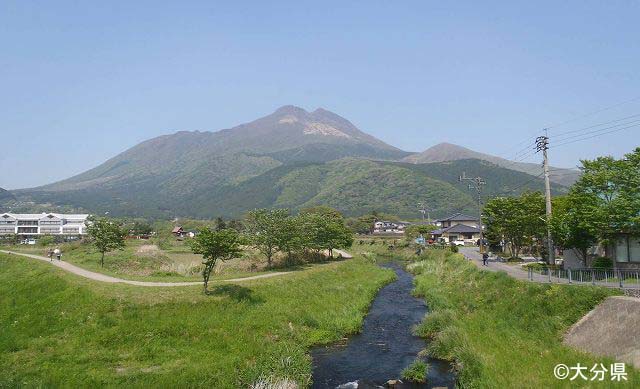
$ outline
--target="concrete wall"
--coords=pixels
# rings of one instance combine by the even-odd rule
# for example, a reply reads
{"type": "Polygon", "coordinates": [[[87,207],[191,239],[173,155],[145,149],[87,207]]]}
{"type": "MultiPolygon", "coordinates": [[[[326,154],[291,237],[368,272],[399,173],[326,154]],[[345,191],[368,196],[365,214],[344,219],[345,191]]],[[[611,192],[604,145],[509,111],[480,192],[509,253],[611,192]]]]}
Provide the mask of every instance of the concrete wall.
{"type": "Polygon", "coordinates": [[[564,343],[572,347],[596,355],[609,356],[640,369],[640,299],[626,296],[617,296],[608,298],[585,316],[572,327],[565,336],[564,343]]]}

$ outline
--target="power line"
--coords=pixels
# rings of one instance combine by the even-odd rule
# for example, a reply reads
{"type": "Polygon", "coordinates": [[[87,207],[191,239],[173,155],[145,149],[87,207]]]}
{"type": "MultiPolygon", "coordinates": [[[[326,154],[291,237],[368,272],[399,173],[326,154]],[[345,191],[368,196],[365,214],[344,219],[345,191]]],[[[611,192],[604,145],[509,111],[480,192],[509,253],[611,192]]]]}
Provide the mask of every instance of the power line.
{"type": "Polygon", "coordinates": [[[586,127],[557,134],[552,134],[551,138],[559,137],[565,135],[574,133],[593,128],[625,120],[636,117],[640,116],[640,114],[636,114],[634,115],[633,115],[618,119],[602,123],[599,124],[586,127]]]}
{"type": "Polygon", "coordinates": [[[629,126],[620,128],[605,132],[596,134],[594,135],[572,140],[554,145],[554,149],[561,146],[577,142],[594,138],[604,135],[621,131],[627,129],[640,126],[640,123],[629,126]]]}
{"type": "Polygon", "coordinates": [[[585,132],[578,134],[557,138],[553,138],[555,141],[560,142],[580,137],[587,135],[593,134],[612,129],[616,128],[621,126],[636,125],[640,123],[640,119],[634,120],[627,122],[607,127],[585,132]]]}
{"type": "Polygon", "coordinates": [[[607,107],[590,112],[581,115],[557,124],[546,126],[547,129],[555,128],[575,121],[585,117],[591,116],[623,105],[640,100],[640,96],[624,101],[607,107]]]}

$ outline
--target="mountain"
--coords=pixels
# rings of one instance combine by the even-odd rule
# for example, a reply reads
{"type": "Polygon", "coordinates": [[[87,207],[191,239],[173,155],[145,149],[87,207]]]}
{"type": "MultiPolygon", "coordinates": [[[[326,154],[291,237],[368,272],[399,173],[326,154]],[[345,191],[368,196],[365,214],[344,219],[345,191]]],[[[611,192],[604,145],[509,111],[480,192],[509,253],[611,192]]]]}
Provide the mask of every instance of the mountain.
{"type": "Polygon", "coordinates": [[[8,191],[2,188],[0,188],[0,201],[11,200],[15,199],[14,198],[14,196],[8,191]]]}
{"type": "MultiPolygon", "coordinates": [[[[260,119],[228,129],[213,132],[183,131],[150,139],[135,146],[94,168],[71,178],[37,188],[15,190],[7,200],[0,200],[0,205],[16,211],[45,210],[73,210],[117,216],[173,217],[178,216],[208,218],[217,216],[238,217],[248,210],[259,207],[283,207],[295,209],[322,204],[333,206],[348,215],[355,215],[376,210],[405,217],[416,217],[417,202],[427,201],[435,217],[459,211],[472,213],[476,207],[474,195],[456,180],[462,172],[489,178],[482,196],[516,194],[524,190],[542,189],[542,180],[520,171],[499,166],[504,160],[452,145],[441,145],[419,154],[412,155],[387,144],[363,132],[347,120],[322,108],[311,112],[292,106],[285,106],[260,119]]],[[[554,192],[559,193],[567,188],[555,185],[554,192]]]]}
{"type": "MultiPolygon", "coordinates": [[[[406,162],[419,164],[435,162],[442,162],[466,159],[477,159],[487,161],[499,166],[537,176],[542,170],[539,164],[522,162],[515,162],[495,156],[474,151],[461,146],[448,143],[440,143],[420,153],[413,154],[408,156],[402,160],[406,162]]],[[[565,186],[569,186],[577,180],[580,174],[579,170],[550,167],[552,172],[550,176],[551,181],[565,186]]]]}
{"type": "Polygon", "coordinates": [[[56,190],[82,189],[120,185],[152,185],[161,190],[184,190],[187,184],[197,181],[196,192],[200,187],[258,175],[289,160],[301,160],[326,161],[349,156],[383,159],[399,159],[409,154],[385,143],[361,131],[350,122],[336,114],[320,108],[312,112],[293,106],[284,106],[267,116],[236,127],[215,132],[184,131],[151,139],[135,146],[95,168],[74,177],[35,189],[56,190]]]}

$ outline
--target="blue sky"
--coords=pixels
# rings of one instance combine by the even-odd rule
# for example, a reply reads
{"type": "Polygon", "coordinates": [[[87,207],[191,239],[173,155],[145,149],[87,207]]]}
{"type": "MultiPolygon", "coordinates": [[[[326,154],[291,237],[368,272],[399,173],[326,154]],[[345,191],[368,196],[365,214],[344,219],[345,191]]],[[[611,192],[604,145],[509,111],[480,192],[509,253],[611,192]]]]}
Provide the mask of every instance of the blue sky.
{"type": "MultiPolygon", "coordinates": [[[[547,125],[574,120],[551,130],[550,135],[640,113],[640,99],[576,120],[581,115],[640,97],[640,3],[635,1],[461,2],[300,2],[172,2],[150,1],[64,2],[3,1],[0,5],[0,143],[0,187],[17,188],[46,184],[86,170],[145,139],[179,130],[219,130],[264,116],[284,104],[295,104],[311,110],[321,106],[346,117],[363,130],[391,144],[414,152],[444,141],[507,157],[522,147],[523,141],[547,125]]],[[[579,159],[604,154],[620,155],[639,145],[640,127],[550,150],[552,165],[575,166],[579,159]]]]}

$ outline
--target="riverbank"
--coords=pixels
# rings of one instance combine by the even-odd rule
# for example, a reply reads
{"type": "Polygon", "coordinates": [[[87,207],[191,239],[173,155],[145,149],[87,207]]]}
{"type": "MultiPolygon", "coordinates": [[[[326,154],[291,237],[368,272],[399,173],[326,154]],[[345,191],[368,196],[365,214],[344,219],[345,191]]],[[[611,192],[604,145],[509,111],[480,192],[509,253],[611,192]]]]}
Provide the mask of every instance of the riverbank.
{"type": "Polygon", "coordinates": [[[117,386],[150,387],[247,387],[259,381],[276,382],[289,379],[304,388],[311,383],[311,361],[308,349],[314,345],[331,343],[359,331],[370,304],[378,290],[393,279],[393,273],[365,260],[356,258],[299,272],[280,278],[271,278],[215,286],[211,296],[202,295],[200,286],[142,288],[130,285],[101,283],[79,277],[38,261],[0,255],[0,387],[117,386]]]}
{"type": "MultiPolygon", "coordinates": [[[[416,274],[416,292],[423,296],[432,311],[418,329],[418,333],[432,341],[427,349],[428,355],[453,361],[458,371],[458,382],[465,387],[573,387],[587,385],[591,387],[613,387],[610,378],[607,374],[604,381],[562,381],[554,377],[554,368],[558,363],[573,367],[578,363],[590,369],[595,363],[602,363],[608,368],[614,361],[609,358],[598,357],[574,350],[562,344],[562,337],[569,327],[607,297],[618,292],[606,288],[535,284],[516,280],[503,273],[481,271],[460,255],[441,250],[429,250],[408,267],[416,274]]],[[[618,386],[639,387],[640,373],[627,365],[628,380],[618,386]]]]}

